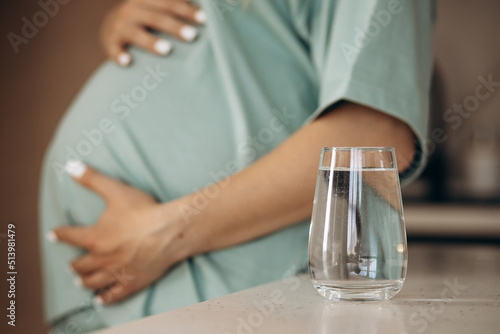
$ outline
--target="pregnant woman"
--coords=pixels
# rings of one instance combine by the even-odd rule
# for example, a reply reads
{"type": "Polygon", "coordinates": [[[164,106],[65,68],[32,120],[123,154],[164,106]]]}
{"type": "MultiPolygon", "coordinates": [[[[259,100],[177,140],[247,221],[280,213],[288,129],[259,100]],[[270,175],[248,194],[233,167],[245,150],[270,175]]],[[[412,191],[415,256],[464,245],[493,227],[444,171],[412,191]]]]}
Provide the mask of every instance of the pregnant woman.
{"type": "Polygon", "coordinates": [[[62,121],[46,155],[42,177],[41,218],[46,315],[55,332],[90,331],[178,308],[301,272],[306,269],[308,230],[320,150],[324,146],[395,146],[402,180],[406,182],[417,176],[425,161],[425,145],[431,66],[432,3],[425,1],[369,0],[362,3],[346,0],[202,1],[196,4],[178,0],[133,0],[119,5],[107,18],[103,30],[106,48],[112,60],[102,65],[84,87],[62,121]]]}

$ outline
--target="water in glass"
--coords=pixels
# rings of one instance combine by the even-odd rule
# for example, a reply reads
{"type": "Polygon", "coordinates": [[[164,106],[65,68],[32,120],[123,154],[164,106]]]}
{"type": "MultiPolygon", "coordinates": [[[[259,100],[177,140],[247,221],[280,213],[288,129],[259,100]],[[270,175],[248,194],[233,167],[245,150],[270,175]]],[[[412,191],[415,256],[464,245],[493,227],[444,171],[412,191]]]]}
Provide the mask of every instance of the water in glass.
{"type": "Polygon", "coordinates": [[[399,292],[405,279],[407,263],[406,236],[401,199],[399,179],[393,148],[324,148],[319,169],[309,241],[309,266],[312,282],[319,293],[330,300],[380,300],[389,299],[399,292]]]}

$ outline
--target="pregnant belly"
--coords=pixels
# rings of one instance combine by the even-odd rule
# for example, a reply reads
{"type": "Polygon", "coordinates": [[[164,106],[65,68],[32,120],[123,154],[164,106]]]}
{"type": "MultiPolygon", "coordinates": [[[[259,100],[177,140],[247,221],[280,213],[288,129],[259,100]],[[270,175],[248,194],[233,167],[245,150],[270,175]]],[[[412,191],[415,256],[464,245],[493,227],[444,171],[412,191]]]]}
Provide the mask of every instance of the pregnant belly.
{"type": "Polygon", "coordinates": [[[235,142],[231,116],[222,93],[217,91],[216,77],[209,78],[213,83],[192,82],[192,73],[185,73],[182,63],[174,59],[147,56],[139,59],[132,68],[124,70],[111,63],[104,64],[91,78],[70,108],[59,128],[51,149],[51,171],[63,178],[63,164],[70,158],[80,159],[106,173],[152,193],[161,200],[169,200],[191,192],[227,175],[226,164],[235,159],[235,142]]]}
{"type": "Polygon", "coordinates": [[[175,45],[175,51],[170,57],[159,57],[135,50],[133,67],[123,69],[110,62],[103,65],[93,76],[82,90],[63,120],[52,144],[49,161],[52,171],[60,178],[66,177],[62,167],[67,160],[73,158],[80,159],[113,177],[119,178],[156,196],[159,200],[167,201],[192,192],[244,168],[274,148],[298,128],[315,108],[316,94],[313,85],[308,84],[307,76],[299,70],[289,73],[285,82],[271,72],[254,72],[245,61],[238,70],[249,75],[245,78],[236,76],[222,78],[209,43],[202,39],[188,46],[179,44],[175,45]]]}

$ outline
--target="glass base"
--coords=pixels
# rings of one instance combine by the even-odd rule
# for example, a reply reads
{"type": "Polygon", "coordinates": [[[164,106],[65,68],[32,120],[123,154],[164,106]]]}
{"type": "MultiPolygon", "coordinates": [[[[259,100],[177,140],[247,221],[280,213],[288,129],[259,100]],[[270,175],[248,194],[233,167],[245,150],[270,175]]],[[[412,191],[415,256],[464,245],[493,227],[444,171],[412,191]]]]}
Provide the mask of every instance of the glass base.
{"type": "Polygon", "coordinates": [[[354,285],[343,285],[319,283],[313,281],[313,284],[319,293],[321,295],[329,300],[336,301],[340,300],[355,301],[378,301],[387,300],[393,297],[401,290],[404,281],[389,281],[386,283],[375,283],[359,285],[360,284],[354,285]]]}

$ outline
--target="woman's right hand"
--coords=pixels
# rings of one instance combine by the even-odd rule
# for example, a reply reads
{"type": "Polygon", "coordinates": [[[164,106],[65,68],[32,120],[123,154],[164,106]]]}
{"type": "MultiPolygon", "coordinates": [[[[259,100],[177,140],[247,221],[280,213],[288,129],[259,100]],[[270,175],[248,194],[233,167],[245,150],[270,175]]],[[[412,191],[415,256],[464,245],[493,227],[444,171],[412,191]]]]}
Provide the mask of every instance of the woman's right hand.
{"type": "Polygon", "coordinates": [[[149,29],[168,34],[187,42],[193,41],[197,37],[198,31],[191,24],[205,24],[206,14],[198,7],[185,0],[128,0],[114,7],[105,18],[101,30],[101,40],[104,49],[108,56],[122,66],[127,66],[132,62],[132,57],[127,51],[127,45],[134,45],[159,55],[166,55],[173,49],[171,44],[168,40],[155,36],[149,29]]]}

